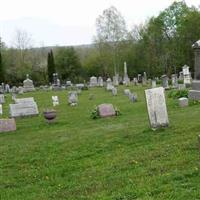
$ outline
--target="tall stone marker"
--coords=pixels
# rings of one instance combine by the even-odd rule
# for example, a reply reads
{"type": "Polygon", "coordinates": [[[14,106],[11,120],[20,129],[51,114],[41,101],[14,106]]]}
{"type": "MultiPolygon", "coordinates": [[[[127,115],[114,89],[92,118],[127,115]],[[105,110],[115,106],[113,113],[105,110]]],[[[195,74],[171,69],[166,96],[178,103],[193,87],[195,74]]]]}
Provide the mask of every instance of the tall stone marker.
{"type": "Polygon", "coordinates": [[[195,72],[194,75],[194,79],[192,83],[192,90],[189,91],[189,99],[196,100],[200,100],[200,40],[196,42],[192,45],[193,50],[194,48],[195,59],[194,68],[195,72]]]}
{"type": "Polygon", "coordinates": [[[163,127],[167,127],[169,124],[167,109],[166,104],[165,98],[164,89],[163,87],[159,87],[157,88],[156,88],[145,90],[146,99],[148,112],[151,128],[155,129],[163,127]]]}

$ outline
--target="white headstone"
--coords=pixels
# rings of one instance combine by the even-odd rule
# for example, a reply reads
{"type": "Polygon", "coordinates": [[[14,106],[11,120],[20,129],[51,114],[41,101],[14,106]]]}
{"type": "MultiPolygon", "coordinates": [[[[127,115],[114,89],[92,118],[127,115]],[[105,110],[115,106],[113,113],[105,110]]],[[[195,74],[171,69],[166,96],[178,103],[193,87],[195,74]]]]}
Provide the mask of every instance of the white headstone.
{"type": "Polygon", "coordinates": [[[52,96],[53,106],[59,105],[59,101],[58,96],[52,96]]]}
{"type": "Polygon", "coordinates": [[[77,105],[78,101],[78,96],[76,91],[71,91],[70,93],[69,91],[68,103],[72,106],[73,106],[77,105]]]}
{"type": "Polygon", "coordinates": [[[115,96],[117,96],[117,88],[113,87],[112,91],[112,95],[115,96]]]}
{"type": "Polygon", "coordinates": [[[90,87],[96,87],[97,85],[97,77],[93,76],[91,77],[90,78],[90,87]]]}
{"type": "Polygon", "coordinates": [[[15,98],[14,100],[16,104],[23,103],[21,104],[28,103],[35,103],[34,98],[32,97],[29,97],[25,98],[15,98]]]}
{"type": "Polygon", "coordinates": [[[0,103],[0,115],[4,114],[3,113],[2,103],[1,105],[0,103]]]}
{"type": "Polygon", "coordinates": [[[0,94],[0,104],[6,103],[5,102],[4,94],[0,94]]]}
{"type": "Polygon", "coordinates": [[[157,88],[145,90],[146,99],[148,112],[150,123],[150,124],[153,129],[163,127],[167,127],[169,123],[167,109],[166,105],[164,89],[163,87],[158,87],[160,88],[157,88]]]}

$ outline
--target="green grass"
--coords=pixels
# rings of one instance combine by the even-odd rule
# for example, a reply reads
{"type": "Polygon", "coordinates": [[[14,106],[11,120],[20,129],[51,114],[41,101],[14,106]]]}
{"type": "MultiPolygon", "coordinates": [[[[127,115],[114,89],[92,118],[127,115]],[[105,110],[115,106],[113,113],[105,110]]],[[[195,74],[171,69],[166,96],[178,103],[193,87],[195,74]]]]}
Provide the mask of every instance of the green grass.
{"type": "MultiPolygon", "coordinates": [[[[138,103],[131,103],[127,97],[123,95],[123,87],[118,88],[118,96],[114,97],[108,92],[101,88],[83,91],[79,98],[79,105],[75,107],[67,106],[67,91],[53,92],[36,92],[23,95],[20,97],[33,96],[37,102],[41,113],[46,108],[52,108],[51,95],[59,95],[60,105],[56,108],[58,116],[55,124],[48,125],[41,114],[37,117],[17,119],[17,131],[13,132],[0,134],[0,200],[52,200],[85,199],[94,200],[98,199],[105,200],[130,200],[134,199],[143,200],[195,200],[200,199],[200,176],[199,153],[197,137],[200,132],[200,105],[193,105],[186,108],[178,108],[176,100],[167,99],[167,104],[170,123],[170,128],[153,131],[149,128],[149,124],[144,94],[144,88],[138,86],[129,88],[138,94],[138,103]],[[117,117],[93,120],[89,118],[94,106],[102,103],[112,103],[120,109],[122,115],[117,117]],[[90,93],[94,94],[95,100],[89,100],[90,93]]],[[[11,97],[7,95],[4,107],[4,117],[8,117],[8,105],[11,101],[11,97]]]]}

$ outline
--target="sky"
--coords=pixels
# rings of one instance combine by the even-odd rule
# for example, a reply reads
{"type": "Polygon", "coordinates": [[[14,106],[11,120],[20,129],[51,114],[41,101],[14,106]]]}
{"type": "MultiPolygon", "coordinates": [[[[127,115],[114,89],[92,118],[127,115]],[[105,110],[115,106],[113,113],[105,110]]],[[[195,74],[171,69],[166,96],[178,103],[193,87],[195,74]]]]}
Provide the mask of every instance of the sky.
{"type": "MultiPolygon", "coordinates": [[[[55,45],[64,46],[86,44],[92,43],[93,37],[95,34],[95,22],[97,17],[102,14],[103,11],[111,6],[115,6],[125,19],[129,30],[135,25],[145,22],[145,20],[152,16],[156,16],[163,10],[173,3],[173,0],[16,0],[0,0],[1,9],[0,14],[0,36],[2,39],[8,46],[12,46],[16,34],[16,30],[24,30],[32,37],[32,46],[51,46],[55,45]]],[[[189,6],[193,5],[199,8],[200,2],[199,0],[184,0],[189,6]]]]}

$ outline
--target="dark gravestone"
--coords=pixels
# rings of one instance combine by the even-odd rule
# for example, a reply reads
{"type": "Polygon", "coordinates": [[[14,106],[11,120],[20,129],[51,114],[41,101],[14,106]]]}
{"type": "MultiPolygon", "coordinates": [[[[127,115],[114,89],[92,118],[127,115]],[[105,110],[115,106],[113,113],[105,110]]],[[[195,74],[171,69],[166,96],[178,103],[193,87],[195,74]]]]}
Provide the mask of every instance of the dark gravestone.
{"type": "Polygon", "coordinates": [[[189,91],[189,98],[195,100],[200,100],[200,40],[198,41],[192,45],[193,50],[194,48],[195,60],[194,67],[195,71],[194,76],[195,80],[193,80],[192,85],[192,90],[189,91]]]}
{"type": "Polygon", "coordinates": [[[100,117],[108,117],[115,116],[116,115],[115,110],[112,104],[102,104],[98,106],[99,113],[100,117]]]}
{"type": "Polygon", "coordinates": [[[16,126],[15,119],[0,119],[0,132],[4,132],[15,131],[16,130],[16,126]]]}

